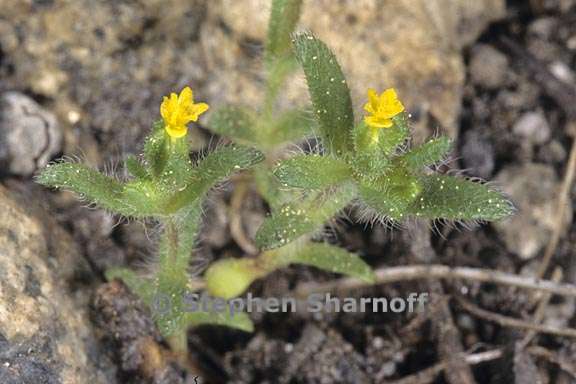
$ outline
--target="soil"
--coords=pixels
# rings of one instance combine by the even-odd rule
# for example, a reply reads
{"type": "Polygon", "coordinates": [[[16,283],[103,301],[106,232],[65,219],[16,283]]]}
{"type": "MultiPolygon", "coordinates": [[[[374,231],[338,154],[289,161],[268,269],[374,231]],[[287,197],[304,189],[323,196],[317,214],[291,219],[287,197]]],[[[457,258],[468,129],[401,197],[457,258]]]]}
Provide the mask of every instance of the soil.
{"type": "MultiPolygon", "coordinates": [[[[341,292],[341,296],[403,297],[412,292],[430,292],[434,298],[423,313],[294,313],[253,315],[256,331],[252,334],[216,327],[200,327],[189,331],[190,366],[188,375],[159,335],[143,305],[119,282],[104,283],[103,271],[110,266],[143,264],[151,251],[147,237],[154,237],[154,228],[137,222],[121,223],[97,210],[87,210],[67,194],[51,192],[36,186],[29,176],[6,174],[0,180],[11,190],[30,189],[56,213],[56,218],[80,246],[92,272],[75,282],[92,293],[91,321],[106,356],[117,368],[117,383],[195,383],[268,383],[518,383],[576,383],[576,344],[574,338],[538,333],[526,349],[521,344],[528,331],[487,319],[465,303],[497,315],[531,322],[536,307],[532,292],[504,285],[468,281],[427,279],[372,286],[341,292]],[[462,355],[487,357],[462,366],[462,355]],[[491,350],[499,356],[490,358],[491,350]]],[[[464,46],[465,76],[453,160],[441,170],[465,169],[465,175],[492,181],[511,196],[519,211],[513,219],[497,225],[476,225],[464,228],[456,225],[410,223],[403,230],[377,223],[369,227],[344,220],[331,227],[329,240],[359,254],[374,268],[428,263],[480,268],[531,277],[538,268],[557,221],[562,223],[561,237],[551,264],[563,270],[562,282],[576,284],[576,224],[573,219],[575,187],[571,189],[569,203],[560,219],[555,211],[556,197],[564,176],[576,128],[576,1],[520,1],[508,1],[505,17],[489,25],[476,40],[464,46]]],[[[227,212],[234,183],[228,183],[210,201],[198,259],[203,261],[191,268],[198,274],[208,261],[227,256],[242,256],[243,251],[230,234],[227,212]]],[[[250,287],[253,295],[282,296],[302,283],[331,281],[337,277],[308,267],[294,266],[272,274],[250,287]]],[[[89,151],[85,157],[97,163],[115,153],[111,143],[119,138],[97,121],[94,128],[83,125],[75,141],[89,151]]],[[[576,326],[576,298],[554,296],[545,310],[542,324],[563,328],[576,326]]],[[[19,89],[44,105],[51,105],[34,90],[20,88],[9,57],[0,49],[0,89],[19,89]]],[[[266,213],[265,203],[253,191],[244,202],[241,214],[246,228],[252,228],[266,213]]],[[[121,73],[96,96],[82,95],[101,106],[104,116],[113,105],[106,97],[124,83],[121,73]]],[[[135,92],[129,118],[140,109],[155,110],[149,94],[135,92]]],[[[140,135],[131,125],[123,139],[128,148],[135,147],[140,135]]],[[[215,139],[202,127],[195,132],[199,145],[215,139]]],[[[158,44],[145,35],[133,45],[158,44]]],[[[91,72],[79,72],[77,82],[91,72]]],[[[357,214],[351,209],[347,214],[352,218],[357,214]]],[[[4,345],[0,334],[0,353],[4,345]]]]}

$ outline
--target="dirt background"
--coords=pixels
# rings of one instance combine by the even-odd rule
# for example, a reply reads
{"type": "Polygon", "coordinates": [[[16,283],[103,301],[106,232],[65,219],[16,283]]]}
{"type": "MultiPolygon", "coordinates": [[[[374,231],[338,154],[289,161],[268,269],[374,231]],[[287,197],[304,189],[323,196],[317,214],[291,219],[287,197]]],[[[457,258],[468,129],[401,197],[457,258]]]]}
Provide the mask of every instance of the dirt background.
{"type": "MultiPolygon", "coordinates": [[[[311,314],[304,313],[253,315],[257,331],[252,335],[212,326],[190,330],[188,362],[178,362],[154,327],[147,311],[120,282],[106,283],[102,272],[111,266],[143,266],[154,253],[149,241],[158,232],[153,223],[124,222],[97,209],[88,209],[68,193],[50,191],[33,183],[33,175],[49,161],[66,155],[123,177],[122,158],[137,151],[153,120],[158,119],[161,96],[189,84],[199,99],[215,106],[230,103],[257,105],[263,95],[262,52],[270,3],[263,0],[180,1],[0,0],[0,373],[0,383],[197,383],[576,383],[575,295],[553,296],[539,311],[537,291],[462,279],[426,279],[345,290],[343,296],[404,296],[410,292],[431,292],[435,298],[424,314],[311,314]],[[536,326],[535,335],[525,329],[536,326]]],[[[467,228],[417,223],[404,228],[356,225],[346,221],[333,227],[326,239],[358,253],[375,269],[429,263],[497,271],[529,281],[539,273],[546,253],[553,255],[545,278],[576,285],[576,227],[573,220],[574,190],[567,175],[576,164],[576,153],[572,148],[576,128],[576,0],[445,0],[345,1],[305,0],[299,28],[313,31],[334,49],[347,77],[356,111],[360,113],[367,88],[396,87],[410,113],[416,143],[438,132],[456,139],[453,160],[440,170],[461,169],[468,176],[488,180],[510,195],[519,212],[504,222],[467,228]]],[[[266,206],[253,190],[238,211],[231,212],[230,199],[235,183],[228,183],[210,198],[202,240],[190,272],[199,274],[210,261],[226,256],[245,256],[230,232],[230,215],[240,215],[244,230],[251,236],[266,213],[266,206]]],[[[305,283],[331,282],[338,277],[305,267],[290,267],[252,285],[251,292],[261,295],[282,295],[305,283]]],[[[281,106],[308,104],[302,73],[296,73],[284,90],[281,106]]],[[[217,140],[201,122],[189,131],[196,152],[217,140]]]]}

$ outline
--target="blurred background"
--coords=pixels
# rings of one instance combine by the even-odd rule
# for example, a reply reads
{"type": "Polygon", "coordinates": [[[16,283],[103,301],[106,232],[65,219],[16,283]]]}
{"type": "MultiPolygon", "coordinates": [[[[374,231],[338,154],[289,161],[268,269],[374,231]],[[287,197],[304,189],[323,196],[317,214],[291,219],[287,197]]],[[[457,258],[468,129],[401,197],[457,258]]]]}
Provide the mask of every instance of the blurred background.
{"type": "MultiPolygon", "coordinates": [[[[0,0],[0,351],[0,383],[193,383],[196,375],[199,382],[270,383],[576,383],[574,296],[553,297],[538,315],[531,291],[465,281],[405,283],[368,287],[357,295],[398,296],[411,291],[434,291],[440,299],[426,315],[367,314],[301,314],[257,316],[255,335],[207,326],[190,332],[190,373],[174,362],[143,306],[120,284],[106,284],[102,272],[111,266],[144,266],[153,251],[149,244],[155,230],[153,223],[123,222],[97,209],[87,209],[70,194],[46,190],[33,182],[33,175],[50,161],[66,155],[120,176],[124,175],[122,161],[129,153],[137,153],[154,120],[158,119],[161,96],[191,85],[196,99],[215,106],[227,103],[257,105],[264,95],[263,46],[270,7],[269,0],[121,0],[0,0]],[[528,334],[523,327],[505,324],[511,318],[552,327],[562,332],[538,332],[529,339],[530,347],[519,344],[528,334]],[[455,353],[469,357],[450,362],[455,353]]],[[[525,277],[537,277],[547,253],[552,257],[546,278],[576,284],[576,227],[573,222],[576,116],[576,0],[363,0],[353,1],[305,0],[299,28],[313,31],[334,50],[346,75],[359,117],[367,89],[395,87],[410,113],[416,143],[438,133],[455,139],[454,160],[447,167],[464,170],[464,175],[486,179],[510,195],[519,212],[505,222],[466,229],[417,225],[407,230],[340,224],[330,240],[359,253],[375,268],[422,262],[489,269],[525,277]]],[[[235,183],[229,183],[211,198],[194,271],[198,273],[211,259],[244,255],[230,232],[230,193],[235,183]]],[[[252,288],[260,295],[282,295],[302,281],[326,281],[334,276],[304,267],[296,267],[275,273],[252,288]]],[[[253,191],[236,211],[248,236],[252,236],[267,212],[264,202],[253,191]]],[[[303,76],[299,71],[288,84],[281,102],[286,106],[309,103],[303,76]]],[[[208,115],[190,130],[195,151],[219,141],[203,125],[208,115]]]]}

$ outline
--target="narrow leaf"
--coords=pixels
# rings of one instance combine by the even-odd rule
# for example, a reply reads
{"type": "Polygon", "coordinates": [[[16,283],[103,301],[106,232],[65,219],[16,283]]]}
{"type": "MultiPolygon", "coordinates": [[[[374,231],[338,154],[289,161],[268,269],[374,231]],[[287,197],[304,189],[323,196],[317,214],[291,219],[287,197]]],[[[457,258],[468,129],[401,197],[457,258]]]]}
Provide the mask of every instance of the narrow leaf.
{"type": "Polygon", "coordinates": [[[242,312],[235,313],[232,316],[229,311],[221,312],[199,312],[186,313],[185,320],[184,320],[189,326],[212,325],[226,326],[227,327],[240,330],[247,332],[254,332],[254,325],[251,319],[246,313],[242,312]]]}
{"type": "Polygon", "coordinates": [[[298,67],[298,63],[293,55],[286,55],[267,62],[268,69],[264,104],[262,111],[263,115],[268,116],[272,116],[277,97],[289,75],[295,71],[298,67]]]}
{"type": "Polygon", "coordinates": [[[51,164],[43,170],[36,181],[46,186],[61,188],[72,191],[89,201],[97,204],[103,208],[130,217],[140,217],[153,216],[158,212],[152,190],[149,184],[145,182],[135,182],[124,184],[113,178],[105,175],[93,169],[81,164],[65,162],[51,164]]]}
{"type": "Polygon", "coordinates": [[[255,149],[241,146],[227,146],[218,148],[206,156],[194,169],[194,176],[188,186],[181,191],[176,193],[170,200],[166,206],[166,212],[175,212],[184,206],[199,198],[211,188],[231,175],[236,172],[250,167],[255,164],[263,160],[263,154],[259,151],[255,149]]]}
{"type": "Polygon", "coordinates": [[[350,93],[344,76],[334,55],[325,44],[310,33],[304,33],[296,36],[294,41],[296,55],[303,68],[307,80],[309,91],[325,145],[329,151],[339,156],[344,154],[351,150],[352,146],[349,138],[352,130],[354,119],[350,93]]]}
{"type": "Polygon", "coordinates": [[[481,220],[492,221],[501,219],[513,213],[514,209],[512,204],[500,192],[490,189],[487,185],[455,177],[439,175],[421,177],[422,191],[406,211],[416,216],[431,219],[443,218],[453,220],[481,220]]]}
{"type": "Polygon", "coordinates": [[[305,246],[295,252],[284,260],[287,263],[298,263],[313,266],[329,272],[338,273],[346,275],[360,279],[369,283],[373,283],[375,279],[374,273],[369,265],[366,264],[358,255],[328,244],[314,243],[305,246]]]}
{"type": "Polygon", "coordinates": [[[252,144],[257,143],[256,120],[253,111],[246,107],[234,106],[226,106],[216,109],[212,114],[209,123],[209,129],[215,133],[232,139],[240,143],[252,144]]]}
{"type": "Polygon", "coordinates": [[[405,142],[409,135],[408,127],[405,121],[404,114],[402,114],[393,118],[394,124],[391,128],[377,128],[369,126],[363,121],[356,125],[353,132],[354,147],[355,151],[353,164],[356,170],[366,178],[375,178],[380,176],[386,169],[391,162],[392,156],[398,152],[398,148],[405,142]]]}
{"type": "Polygon", "coordinates": [[[451,140],[447,137],[438,137],[440,138],[433,139],[419,146],[412,149],[397,159],[402,162],[408,167],[414,170],[419,170],[426,166],[430,166],[439,162],[447,155],[451,148],[452,144],[451,140]]]}
{"type": "Polygon", "coordinates": [[[407,207],[414,201],[421,191],[422,187],[418,179],[401,168],[395,168],[385,175],[376,180],[372,183],[360,183],[359,188],[359,194],[363,202],[375,210],[381,215],[394,220],[399,220],[405,217],[407,207]]]}
{"type": "Polygon", "coordinates": [[[149,177],[147,170],[145,168],[134,155],[129,155],[125,160],[125,166],[127,170],[133,177],[141,179],[148,179],[149,177]]]}
{"type": "Polygon", "coordinates": [[[317,192],[305,198],[304,201],[298,201],[286,204],[280,208],[271,216],[267,218],[259,229],[256,235],[256,244],[263,249],[267,249],[276,248],[285,245],[306,234],[310,234],[322,228],[324,224],[346,206],[354,197],[355,190],[353,186],[349,185],[344,185],[333,191],[317,192]]]}
{"type": "Polygon", "coordinates": [[[293,190],[286,190],[282,185],[279,179],[272,174],[267,164],[259,163],[253,169],[254,181],[259,194],[265,199],[273,212],[280,208],[283,205],[293,199],[293,190]]]}
{"type": "Polygon", "coordinates": [[[285,112],[277,118],[272,121],[262,123],[265,124],[270,124],[268,129],[262,127],[262,131],[266,132],[265,136],[261,134],[262,140],[265,144],[265,148],[272,149],[286,143],[302,139],[313,134],[317,124],[312,115],[308,112],[300,110],[290,110],[292,111],[285,112]]]}
{"type": "Polygon", "coordinates": [[[163,172],[168,156],[168,144],[164,130],[164,126],[162,121],[154,123],[152,132],[146,139],[144,147],[144,156],[151,174],[155,177],[159,176],[163,172]]]}
{"type": "Polygon", "coordinates": [[[328,187],[348,180],[352,177],[351,172],[348,166],[345,162],[333,157],[317,155],[300,155],[281,162],[279,166],[273,172],[285,186],[312,189],[323,189],[328,187]]]}
{"type": "Polygon", "coordinates": [[[302,0],[273,0],[272,5],[268,28],[268,34],[266,44],[266,60],[269,62],[290,53],[290,36],[294,30],[299,19],[302,2],[302,0]]]}

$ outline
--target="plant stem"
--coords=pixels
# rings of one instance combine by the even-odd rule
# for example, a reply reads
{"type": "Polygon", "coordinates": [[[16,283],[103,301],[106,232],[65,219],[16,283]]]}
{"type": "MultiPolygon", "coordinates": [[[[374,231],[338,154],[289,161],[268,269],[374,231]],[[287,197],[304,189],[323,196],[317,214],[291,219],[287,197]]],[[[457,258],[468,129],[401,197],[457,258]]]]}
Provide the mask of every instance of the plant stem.
{"type": "Polygon", "coordinates": [[[178,233],[176,227],[172,218],[168,218],[166,224],[166,237],[168,244],[168,254],[169,252],[168,258],[170,262],[175,263],[177,262],[179,245],[178,242],[178,233]]]}
{"type": "Polygon", "coordinates": [[[168,342],[179,364],[185,369],[189,369],[190,365],[188,359],[188,347],[187,330],[178,330],[168,338],[168,342]]]}

